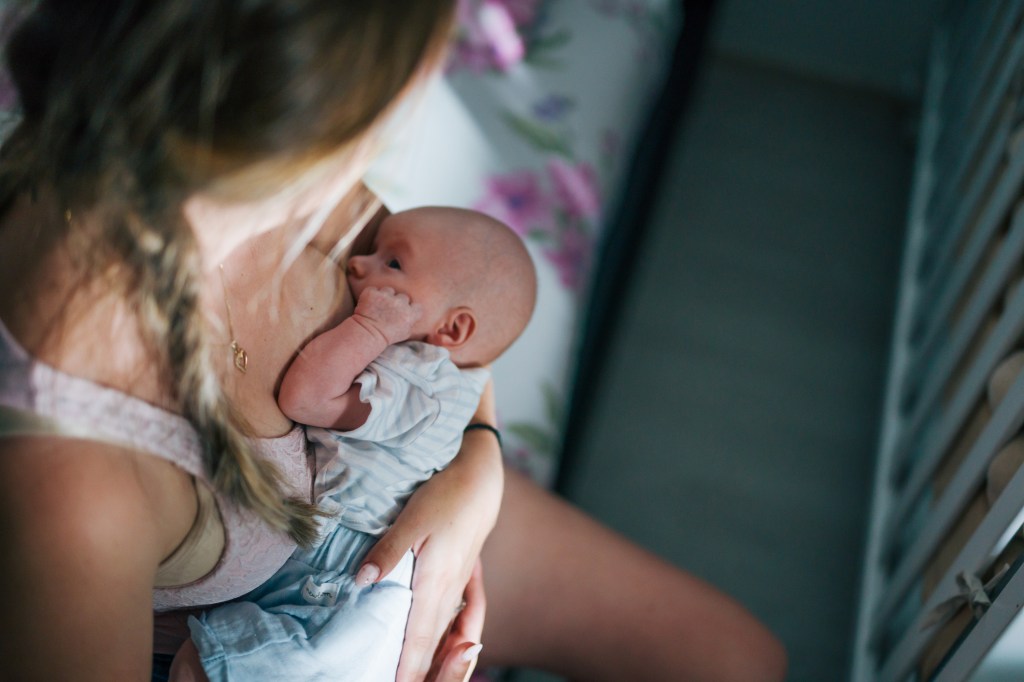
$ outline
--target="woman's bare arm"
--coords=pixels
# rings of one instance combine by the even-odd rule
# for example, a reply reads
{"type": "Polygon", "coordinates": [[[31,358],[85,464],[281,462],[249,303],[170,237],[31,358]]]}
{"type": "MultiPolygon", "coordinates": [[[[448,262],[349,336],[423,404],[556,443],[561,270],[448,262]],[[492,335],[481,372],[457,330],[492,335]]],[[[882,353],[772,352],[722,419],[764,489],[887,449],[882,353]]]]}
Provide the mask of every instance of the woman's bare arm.
{"type": "MultiPolygon", "coordinates": [[[[494,525],[502,499],[503,473],[500,450],[494,435],[483,431],[470,431],[465,437],[459,453],[445,470],[433,476],[416,491],[394,524],[365,557],[355,580],[376,581],[388,574],[408,550],[412,549],[417,558],[413,576],[413,601],[397,676],[399,682],[418,682],[424,679],[431,667],[453,651],[461,651],[478,642],[483,622],[482,589],[478,582],[476,588],[466,591],[484,541],[494,525]],[[476,616],[449,633],[449,626],[464,595],[468,602],[477,601],[466,609],[476,616]]],[[[489,382],[472,421],[495,424],[493,387],[489,382]]]]}
{"type": "Polygon", "coordinates": [[[0,612],[0,649],[4,680],[149,680],[151,666],[153,577],[161,560],[187,532],[196,505],[188,476],[157,459],[94,442],[52,438],[9,438],[0,440],[0,584],[4,593],[4,607],[0,612]],[[169,514],[157,513],[167,509],[179,510],[169,514]]]}

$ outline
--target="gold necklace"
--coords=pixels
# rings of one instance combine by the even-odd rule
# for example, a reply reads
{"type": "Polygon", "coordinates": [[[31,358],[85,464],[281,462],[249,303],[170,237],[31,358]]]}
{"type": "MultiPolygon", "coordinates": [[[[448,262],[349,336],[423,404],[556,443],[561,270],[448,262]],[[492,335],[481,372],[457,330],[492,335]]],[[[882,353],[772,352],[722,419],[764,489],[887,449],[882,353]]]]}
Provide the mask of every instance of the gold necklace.
{"type": "Polygon", "coordinates": [[[219,266],[223,294],[226,311],[229,334],[231,338],[230,349],[233,355],[234,366],[240,372],[245,373],[247,369],[248,359],[247,353],[243,347],[237,342],[233,328],[231,310],[225,283],[223,262],[219,266]]]}
{"type": "MultiPolygon", "coordinates": [[[[248,356],[246,351],[236,340],[233,328],[231,310],[226,287],[223,262],[219,265],[223,296],[226,310],[229,333],[231,337],[230,349],[233,355],[233,364],[238,371],[245,373],[247,369],[248,361],[248,356]]],[[[74,217],[70,209],[65,209],[64,214],[64,218],[67,225],[71,226],[74,217]]]]}

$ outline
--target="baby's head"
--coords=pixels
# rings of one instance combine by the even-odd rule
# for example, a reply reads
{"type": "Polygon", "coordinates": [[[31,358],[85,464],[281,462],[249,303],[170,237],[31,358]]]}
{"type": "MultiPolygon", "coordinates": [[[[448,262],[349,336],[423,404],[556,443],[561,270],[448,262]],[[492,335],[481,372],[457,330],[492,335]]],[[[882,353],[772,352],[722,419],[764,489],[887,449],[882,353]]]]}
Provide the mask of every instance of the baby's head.
{"type": "Polygon", "coordinates": [[[458,366],[484,365],[496,359],[523,331],[532,314],[536,296],[536,274],[530,257],[520,238],[507,226],[481,213],[457,208],[425,207],[392,214],[382,221],[369,254],[351,257],[348,262],[348,278],[351,291],[356,300],[365,287],[391,288],[406,295],[423,309],[423,315],[414,326],[411,338],[447,348],[458,366]]]}

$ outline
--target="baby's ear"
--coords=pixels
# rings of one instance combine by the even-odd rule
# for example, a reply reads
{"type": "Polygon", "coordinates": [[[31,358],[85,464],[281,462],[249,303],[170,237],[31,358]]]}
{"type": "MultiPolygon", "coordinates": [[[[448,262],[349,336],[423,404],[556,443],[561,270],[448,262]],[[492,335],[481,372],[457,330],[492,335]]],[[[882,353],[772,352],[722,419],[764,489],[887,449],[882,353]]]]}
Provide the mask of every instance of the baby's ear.
{"type": "Polygon", "coordinates": [[[453,351],[465,345],[473,336],[478,328],[475,316],[469,308],[460,307],[450,310],[432,334],[427,335],[427,342],[453,351]]]}

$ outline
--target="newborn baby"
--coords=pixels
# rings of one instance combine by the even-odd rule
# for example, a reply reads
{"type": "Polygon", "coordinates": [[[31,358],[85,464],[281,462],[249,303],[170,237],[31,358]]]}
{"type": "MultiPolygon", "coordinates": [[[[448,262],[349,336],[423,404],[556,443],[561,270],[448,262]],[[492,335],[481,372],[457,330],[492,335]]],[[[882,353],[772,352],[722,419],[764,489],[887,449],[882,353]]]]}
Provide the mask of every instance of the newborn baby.
{"type": "Polygon", "coordinates": [[[308,549],[299,548],[271,580],[239,600],[210,610],[189,622],[195,650],[188,644],[175,661],[177,679],[207,675],[214,680],[394,680],[411,602],[412,552],[384,579],[369,566],[355,576],[363,557],[392,522],[417,486],[448,464],[460,448],[463,430],[473,415],[489,376],[485,368],[520,335],[532,314],[536,293],[536,272],[521,239],[506,226],[477,212],[448,208],[422,208],[391,215],[381,223],[370,253],[349,258],[346,276],[357,307],[349,318],[311,340],[289,367],[279,392],[279,405],[287,416],[305,425],[316,455],[315,499],[326,512],[319,543],[308,549]]]}

